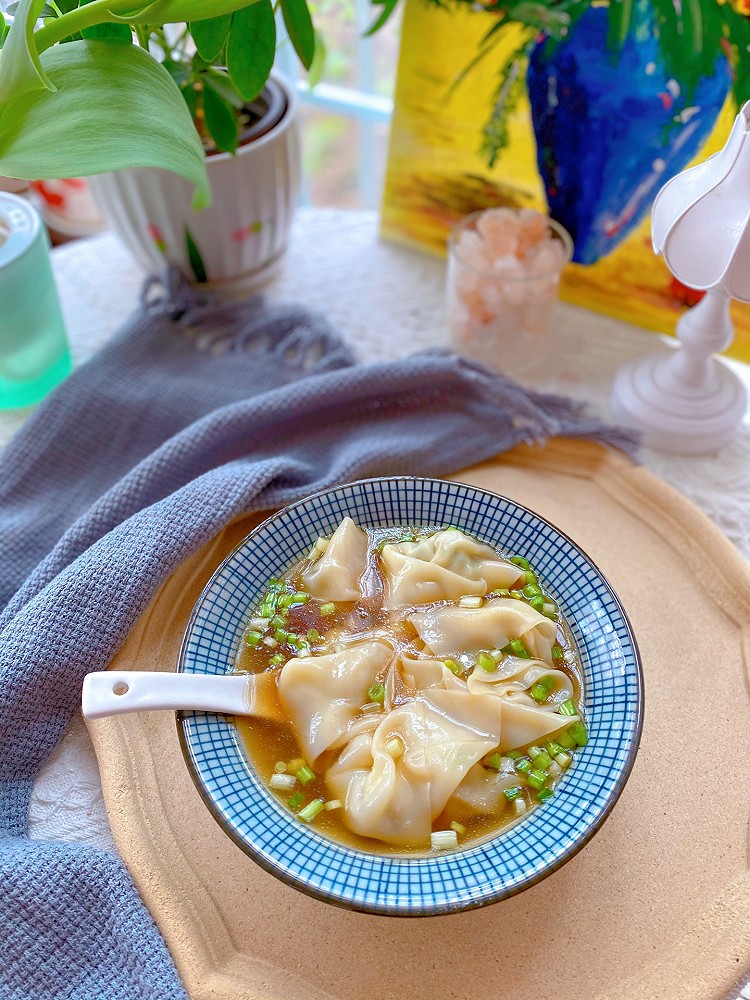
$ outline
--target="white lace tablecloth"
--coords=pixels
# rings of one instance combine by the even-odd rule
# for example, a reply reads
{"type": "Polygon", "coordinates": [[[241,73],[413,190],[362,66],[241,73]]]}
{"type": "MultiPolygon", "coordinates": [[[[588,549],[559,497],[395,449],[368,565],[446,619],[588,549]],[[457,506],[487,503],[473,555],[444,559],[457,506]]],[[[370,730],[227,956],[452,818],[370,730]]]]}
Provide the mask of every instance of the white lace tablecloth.
{"type": "MultiPolygon", "coordinates": [[[[300,213],[282,271],[267,291],[273,299],[299,302],[325,313],[351,343],[363,360],[388,359],[448,343],[444,305],[445,265],[442,261],[378,241],[376,214],[309,209],[300,213]]],[[[61,246],[53,251],[53,263],[76,365],[90,357],[125,320],[138,303],[144,274],[113,235],[106,235],[61,246]]],[[[615,372],[625,362],[655,348],[654,335],[580,309],[561,305],[554,335],[548,339],[547,362],[535,379],[535,385],[588,401],[594,412],[609,419],[608,397],[615,372]]],[[[82,722],[77,717],[34,786],[30,827],[34,836],[85,841],[113,850],[94,755],[82,722]]],[[[750,417],[734,442],[718,454],[697,458],[676,457],[648,450],[641,456],[646,467],[681,491],[715,521],[746,557],[750,560],[750,417]]],[[[0,445],[4,444],[27,416],[27,412],[0,415],[0,445]]],[[[748,382],[749,367],[735,366],[748,382]]]]}

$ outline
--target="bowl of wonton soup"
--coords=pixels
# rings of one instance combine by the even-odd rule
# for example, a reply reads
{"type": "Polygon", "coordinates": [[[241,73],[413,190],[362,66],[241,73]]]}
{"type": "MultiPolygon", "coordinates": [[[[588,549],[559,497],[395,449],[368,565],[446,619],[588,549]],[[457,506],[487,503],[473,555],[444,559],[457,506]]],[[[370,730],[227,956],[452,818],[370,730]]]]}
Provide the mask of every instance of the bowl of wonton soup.
{"type": "Polygon", "coordinates": [[[190,772],[209,810],[228,835],[262,867],[299,890],[337,905],[372,913],[414,917],[454,912],[510,897],[552,873],[584,846],[608,817],[633,767],[642,725],[643,685],[637,646],[621,604],[603,575],[577,545],[549,522],[509,499],[460,483],[403,477],[365,480],[321,492],[275,513],[245,538],[220,566],[198,600],[183,640],[178,669],[190,673],[247,673],[261,714],[240,718],[188,711],[177,716],[181,742],[190,772]]]}

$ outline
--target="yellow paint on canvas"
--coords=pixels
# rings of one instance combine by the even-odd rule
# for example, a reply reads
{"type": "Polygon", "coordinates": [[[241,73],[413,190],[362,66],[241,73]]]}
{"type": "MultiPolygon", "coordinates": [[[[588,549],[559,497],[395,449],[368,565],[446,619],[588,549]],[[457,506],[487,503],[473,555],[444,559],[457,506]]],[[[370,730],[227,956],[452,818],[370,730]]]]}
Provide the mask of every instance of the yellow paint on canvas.
{"type": "MultiPolygon", "coordinates": [[[[492,15],[454,7],[449,10],[418,0],[407,0],[404,12],[401,50],[381,221],[382,235],[399,243],[443,255],[448,232],[456,220],[476,209],[498,205],[516,205],[546,209],[542,182],[539,177],[528,100],[522,96],[509,122],[510,143],[495,168],[490,170],[479,154],[481,134],[499,82],[497,67],[519,38],[516,28],[504,29],[501,45],[456,85],[456,79],[478,51],[479,43],[492,23],[492,15]]],[[[648,218],[616,250],[592,266],[570,265],[566,272],[561,293],[566,300],[652,330],[671,333],[684,307],[671,293],[671,275],[651,248],[648,218]]],[[[730,354],[750,362],[750,307],[733,303],[732,313],[737,333],[730,354]]],[[[728,101],[706,146],[697,157],[701,160],[724,145],[736,112],[728,101]]]]}

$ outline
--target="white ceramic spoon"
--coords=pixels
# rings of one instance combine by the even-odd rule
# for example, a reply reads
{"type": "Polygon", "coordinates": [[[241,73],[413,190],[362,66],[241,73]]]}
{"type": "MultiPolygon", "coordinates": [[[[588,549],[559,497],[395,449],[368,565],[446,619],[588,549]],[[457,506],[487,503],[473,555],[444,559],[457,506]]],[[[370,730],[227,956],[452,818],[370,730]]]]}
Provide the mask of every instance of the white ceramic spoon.
{"type": "Polygon", "coordinates": [[[82,714],[89,719],[148,710],[194,710],[235,715],[250,715],[280,722],[284,718],[276,693],[275,677],[270,673],[217,675],[113,670],[89,673],[84,679],[82,691],[82,714]]]}

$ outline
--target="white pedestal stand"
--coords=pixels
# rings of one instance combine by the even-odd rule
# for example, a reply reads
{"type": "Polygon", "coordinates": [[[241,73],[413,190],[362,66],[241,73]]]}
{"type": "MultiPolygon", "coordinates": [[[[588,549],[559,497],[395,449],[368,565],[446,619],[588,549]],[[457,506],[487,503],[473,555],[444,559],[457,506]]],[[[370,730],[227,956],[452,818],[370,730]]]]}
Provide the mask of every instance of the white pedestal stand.
{"type": "Polygon", "coordinates": [[[665,347],[663,351],[631,362],[618,371],[613,387],[612,406],[616,419],[641,431],[644,443],[652,447],[680,454],[704,454],[719,449],[733,439],[747,409],[747,393],[740,379],[713,354],[729,347],[734,333],[729,314],[729,296],[717,289],[711,289],[700,303],[682,317],[676,329],[680,345],[675,351],[665,347]]]}

